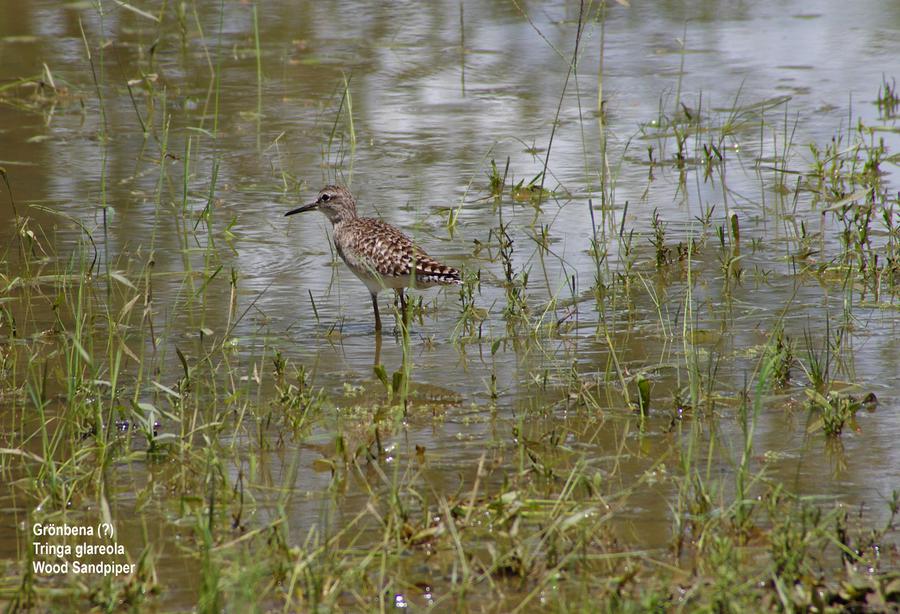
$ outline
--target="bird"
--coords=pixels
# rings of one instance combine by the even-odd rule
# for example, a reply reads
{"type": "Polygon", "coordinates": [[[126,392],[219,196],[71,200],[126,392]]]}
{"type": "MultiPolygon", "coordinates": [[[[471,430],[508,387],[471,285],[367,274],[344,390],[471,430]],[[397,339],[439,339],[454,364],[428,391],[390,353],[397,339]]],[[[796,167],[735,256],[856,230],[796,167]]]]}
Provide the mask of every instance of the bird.
{"type": "Polygon", "coordinates": [[[332,224],[334,244],[339,255],[346,265],[366,286],[371,296],[375,320],[375,331],[379,333],[382,329],[377,296],[383,289],[393,289],[398,296],[404,321],[406,317],[406,298],[404,292],[406,288],[419,289],[442,285],[458,285],[462,283],[460,271],[453,267],[442,264],[430,256],[401,231],[393,226],[376,218],[360,217],[357,212],[356,201],[348,188],[337,185],[327,185],[319,191],[315,201],[288,211],[285,216],[315,210],[321,211],[332,224]]]}

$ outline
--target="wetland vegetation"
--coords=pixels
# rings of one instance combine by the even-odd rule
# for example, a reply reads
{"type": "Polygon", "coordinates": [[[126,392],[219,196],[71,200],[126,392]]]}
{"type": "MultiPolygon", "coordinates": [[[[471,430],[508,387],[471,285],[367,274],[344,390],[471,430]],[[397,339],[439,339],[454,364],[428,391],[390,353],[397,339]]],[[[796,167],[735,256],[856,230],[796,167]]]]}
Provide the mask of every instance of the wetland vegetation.
{"type": "Polygon", "coordinates": [[[872,5],[847,17],[838,2],[815,16],[799,4],[659,3],[440,3],[418,8],[245,2],[0,2],[0,208],[0,484],[0,602],[6,610],[386,611],[890,611],[900,604],[900,421],[900,134],[897,89],[900,11],[872,5]],[[323,219],[285,219],[282,214],[333,181],[352,186],[362,214],[379,216],[414,236],[429,253],[463,271],[461,287],[413,294],[408,327],[395,307],[382,336],[374,335],[368,293],[339,263],[323,219]],[[816,46],[831,29],[854,33],[838,58],[816,46]],[[67,558],[87,565],[119,564],[118,571],[46,571],[67,558]]]}

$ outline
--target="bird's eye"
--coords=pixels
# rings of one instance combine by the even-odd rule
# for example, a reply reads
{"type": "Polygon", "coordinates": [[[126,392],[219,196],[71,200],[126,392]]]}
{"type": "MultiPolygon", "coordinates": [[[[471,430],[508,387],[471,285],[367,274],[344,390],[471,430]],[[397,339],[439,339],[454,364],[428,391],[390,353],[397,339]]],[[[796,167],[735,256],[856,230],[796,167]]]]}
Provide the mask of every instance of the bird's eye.
{"type": "Polygon", "coordinates": [[[330,200],[331,196],[327,193],[322,195],[320,200],[324,202],[330,200]]]}

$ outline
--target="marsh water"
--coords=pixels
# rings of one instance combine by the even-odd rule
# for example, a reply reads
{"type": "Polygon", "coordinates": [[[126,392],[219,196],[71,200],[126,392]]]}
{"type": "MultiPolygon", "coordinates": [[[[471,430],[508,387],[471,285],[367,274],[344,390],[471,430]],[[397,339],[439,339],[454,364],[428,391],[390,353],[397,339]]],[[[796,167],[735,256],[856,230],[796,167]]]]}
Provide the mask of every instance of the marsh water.
{"type": "MultiPolygon", "coordinates": [[[[797,494],[846,505],[874,523],[884,523],[890,493],[900,487],[900,317],[895,294],[877,295],[821,268],[843,253],[842,226],[817,194],[800,186],[815,161],[808,144],[824,149],[837,134],[847,139],[860,124],[876,127],[889,155],[900,150],[898,124],[875,103],[881,85],[900,74],[900,7],[892,3],[790,2],[631,2],[581,8],[578,3],[450,2],[382,4],[294,2],[70,3],[0,1],[0,87],[34,76],[34,82],[0,90],[0,154],[16,209],[3,188],[0,229],[7,266],[3,343],[48,337],[58,322],[50,301],[25,307],[13,280],[35,272],[72,271],[94,259],[117,312],[129,287],[152,277],[151,333],[130,343],[151,375],[126,360],[122,381],[130,398],[161,406],[182,372],[175,348],[190,361],[200,360],[210,339],[228,337],[228,362],[214,377],[247,383],[261,406],[275,396],[271,362],[277,353],[303,368],[326,400],[322,415],[298,434],[283,425],[261,427],[266,446],[243,430],[216,429],[217,443],[232,451],[222,470],[253,493],[249,529],[269,523],[285,488],[292,535],[334,531],[364,511],[371,493],[351,483],[335,498],[332,472],[322,469],[336,442],[369,436],[358,416],[386,402],[385,386],[372,370],[377,360],[390,375],[404,364],[403,341],[389,316],[378,354],[366,288],[336,259],[324,215],[282,216],[330,182],[351,187],[361,212],[399,226],[432,255],[481,279],[473,287],[477,320],[466,320],[459,288],[421,291],[423,311],[409,338],[409,397],[404,416],[384,427],[379,444],[384,468],[426,459],[419,484],[448,495],[470,487],[480,461],[496,466],[486,488],[500,488],[504,468],[517,469],[516,440],[526,438],[554,465],[580,461],[624,487],[641,482],[608,522],[634,549],[664,548],[673,531],[668,480],[685,423],[710,433],[709,476],[729,477],[740,459],[747,421],[739,409],[772,332],[781,325],[799,359],[785,388],[767,396],[754,422],[753,463],[797,494]],[[821,352],[839,336],[830,375],[846,394],[877,397],[835,441],[826,441],[807,405],[806,348],[821,352]],[[703,409],[683,410],[689,358],[698,364],[709,387],[703,409]],[[694,254],[657,266],[653,221],[656,214],[671,252],[708,233],[694,254]],[[722,266],[719,227],[727,237],[732,218],[740,222],[740,277],[722,266]],[[667,118],[702,116],[705,128],[689,135],[683,165],[667,118]],[[34,234],[30,273],[18,248],[16,212],[34,234]],[[635,398],[638,373],[652,384],[645,419],[629,401],[635,398]],[[600,291],[624,276],[630,276],[630,290],[614,300],[600,291]],[[573,400],[573,378],[597,400],[588,411],[573,400]],[[508,270],[521,288],[520,314],[511,314],[508,270]],[[699,157],[706,143],[715,143],[722,159],[709,168],[699,157]],[[490,194],[491,161],[506,181],[501,197],[490,194]],[[816,238],[802,264],[794,257],[808,235],[816,238]],[[569,69],[580,24],[576,70],[569,69]],[[512,247],[501,250],[501,224],[512,247]]],[[[183,500],[147,486],[172,470],[171,464],[124,457],[114,464],[106,494],[124,542],[137,553],[149,540],[157,544],[162,603],[181,608],[196,598],[195,560],[181,551],[183,500]]],[[[14,569],[28,543],[22,523],[43,501],[0,488],[0,556],[14,569]]],[[[29,448],[36,425],[26,401],[0,396],[3,448],[29,448]]],[[[224,422],[237,420],[232,402],[212,394],[206,400],[224,422]]],[[[896,156],[882,163],[882,181],[897,193],[896,156]]],[[[70,502],[70,514],[91,513],[93,501],[70,502]]],[[[65,416],[64,389],[47,410],[65,416]]],[[[163,415],[158,432],[184,432],[163,415]]],[[[390,314],[390,297],[381,294],[382,314],[390,314]]]]}

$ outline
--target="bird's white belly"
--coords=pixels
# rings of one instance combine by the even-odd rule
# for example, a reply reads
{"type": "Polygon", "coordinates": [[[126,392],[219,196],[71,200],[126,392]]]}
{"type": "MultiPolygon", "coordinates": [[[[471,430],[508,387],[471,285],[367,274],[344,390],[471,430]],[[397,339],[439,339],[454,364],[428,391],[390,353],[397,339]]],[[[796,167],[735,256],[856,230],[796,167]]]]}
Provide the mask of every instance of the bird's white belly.
{"type": "Polygon", "coordinates": [[[385,289],[396,289],[407,288],[411,286],[411,279],[409,275],[393,276],[382,276],[364,267],[355,266],[347,262],[348,267],[366,286],[371,293],[376,294],[385,289]]]}
{"type": "Polygon", "coordinates": [[[342,249],[338,245],[338,253],[351,272],[365,284],[370,293],[377,294],[383,290],[388,289],[397,289],[410,287],[410,275],[391,276],[389,275],[382,276],[368,264],[365,260],[349,255],[342,249]]]}

